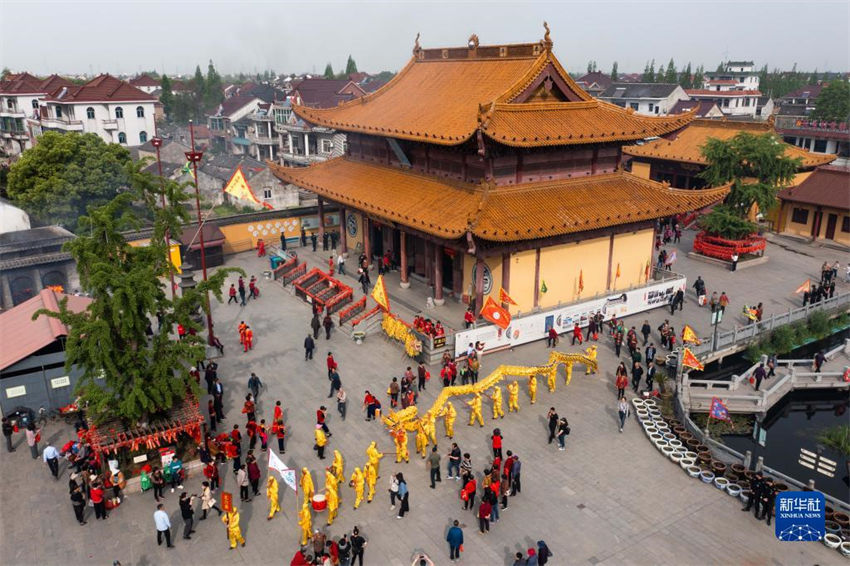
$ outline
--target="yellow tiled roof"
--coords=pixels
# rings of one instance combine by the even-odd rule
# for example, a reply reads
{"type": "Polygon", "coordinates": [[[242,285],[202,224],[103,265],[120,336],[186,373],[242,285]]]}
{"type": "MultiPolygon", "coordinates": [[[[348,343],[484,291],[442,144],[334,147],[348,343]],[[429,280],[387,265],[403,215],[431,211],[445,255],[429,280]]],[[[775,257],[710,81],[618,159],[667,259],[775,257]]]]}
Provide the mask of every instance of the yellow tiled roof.
{"type": "Polygon", "coordinates": [[[458,145],[470,139],[479,130],[500,143],[523,147],[578,144],[639,139],[668,133],[682,127],[695,117],[693,113],[663,117],[637,116],[630,110],[595,100],[577,85],[546,46],[545,42],[536,44],[419,50],[405,67],[388,83],[373,93],[335,107],[322,109],[294,106],[295,113],[307,122],[339,130],[445,145],[458,145]],[[568,91],[567,102],[517,102],[518,97],[537,81],[547,71],[546,86],[568,91]]]}
{"type": "MultiPolygon", "coordinates": [[[[626,146],[622,149],[624,153],[631,156],[705,165],[707,162],[701,151],[707,140],[711,138],[725,141],[744,131],[756,134],[775,133],[771,123],[765,122],[737,122],[725,120],[697,119],[676,134],[674,139],[660,139],[641,145],[626,146]]],[[[786,143],[785,155],[792,158],[802,158],[802,167],[809,168],[829,163],[836,158],[832,154],[815,154],[786,143]]]]}
{"type": "Polygon", "coordinates": [[[468,232],[486,240],[501,242],[519,241],[580,232],[658,218],[705,207],[722,199],[728,191],[728,187],[700,190],[679,190],[623,172],[579,178],[494,187],[450,181],[402,169],[357,161],[342,157],[304,168],[290,168],[268,163],[274,174],[281,179],[314,192],[320,196],[380,218],[447,239],[458,239],[468,232]]]}

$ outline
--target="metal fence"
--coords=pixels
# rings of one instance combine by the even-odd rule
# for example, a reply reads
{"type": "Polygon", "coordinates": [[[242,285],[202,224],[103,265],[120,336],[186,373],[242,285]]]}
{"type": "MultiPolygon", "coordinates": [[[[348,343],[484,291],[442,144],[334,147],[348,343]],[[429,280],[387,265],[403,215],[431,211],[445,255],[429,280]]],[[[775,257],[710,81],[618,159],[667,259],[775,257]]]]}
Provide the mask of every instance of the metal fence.
{"type": "Polygon", "coordinates": [[[817,311],[836,311],[842,309],[850,308],[850,291],[814,304],[809,304],[803,307],[789,309],[786,313],[772,314],[770,318],[761,322],[750,324],[743,327],[736,326],[733,330],[718,332],[716,338],[716,343],[713,335],[705,339],[701,343],[690,348],[693,353],[699,356],[726,348],[730,348],[742,342],[748,342],[773,330],[778,327],[807,319],[810,314],[817,311]]]}

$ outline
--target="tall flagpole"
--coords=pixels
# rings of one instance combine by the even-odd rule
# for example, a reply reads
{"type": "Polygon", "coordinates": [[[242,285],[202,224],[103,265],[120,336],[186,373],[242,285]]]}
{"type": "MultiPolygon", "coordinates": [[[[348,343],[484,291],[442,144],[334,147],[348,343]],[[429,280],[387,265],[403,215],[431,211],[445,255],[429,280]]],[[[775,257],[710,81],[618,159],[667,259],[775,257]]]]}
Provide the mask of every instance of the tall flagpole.
{"type": "MultiPolygon", "coordinates": [[[[196,151],[195,146],[193,120],[189,120],[189,124],[191,144],[191,151],[185,153],[186,157],[193,165],[196,206],[199,230],[200,253],[202,268],[203,280],[207,282],[207,273],[205,244],[203,232],[203,220],[201,210],[199,197],[198,174],[197,175],[198,164],[202,158],[203,152],[196,151]]],[[[211,315],[209,296],[208,291],[205,294],[205,302],[208,333],[208,344],[213,345],[214,341],[213,325],[211,315]]]]}
{"type": "MultiPolygon", "coordinates": [[[[165,183],[163,175],[162,164],[160,154],[160,148],[163,144],[162,138],[158,137],[155,123],[155,136],[151,139],[151,143],[155,148],[161,187],[161,204],[164,211],[166,208],[165,183]]],[[[175,286],[174,273],[171,256],[171,247],[169,231],[166,226],[165,235],[165,240],[168,256],[168,263],[171,286],[171,292],[172,300],[175,300],[175,286]]]]}

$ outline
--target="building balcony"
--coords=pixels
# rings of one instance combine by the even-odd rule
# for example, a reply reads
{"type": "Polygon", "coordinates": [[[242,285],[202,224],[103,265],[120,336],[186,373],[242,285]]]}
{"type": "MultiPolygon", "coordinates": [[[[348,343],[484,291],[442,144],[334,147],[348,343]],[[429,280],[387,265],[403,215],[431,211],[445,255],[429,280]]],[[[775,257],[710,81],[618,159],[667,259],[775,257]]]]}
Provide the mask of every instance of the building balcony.
{"type": "Polygon", "coordinates": [[[255,133],[248,133],[247,138],[253,143],[263,145],[278,145],[279,141],[278,137],[271,137],[264,135],[258,135],[255,133]]]}
{"type": "Polygon", "coordinates": [[[302,153],[291,153],[283,152],[278,155],[285,163],[290,163],[300,165],[309,165],[313,163],[327,161],[327,156],[311,154],[307,157],[302,153]]]}
{"type": "Polygon", "coordinates": [[[26,118],[27,116],[25,112],[17,108],[17,107],[9,109],[11,108],[3,107],[5,108],[0,108],[0,117],[17,118],[26,118]]]}
{"type": "Polygon", "coordinates": [[[0,136],[6,139],[10,139],[25,140],[29,139],[29,135],[27,131],[23,130],[0,130],[0,136]]]}
{"type": "Polygon", "coordinates": [[[248,116],[248,119],[252,121],[266,122],[273,121],[274,117],[269,114],[262,114],[256,113],[248,116]]]}
{"type": "Polygon", "coordinates": [[[106,119],[101,121],[104,129],[107,130],[117,130],[118,128],[118,121],[114,119],[106,119]]]}
{"type": "Polygon", "coordinates": [[[83,131],[83,122],[78,120],[72,120],[65,118],[41,118],[38,122],[43,128],[64,130],[69,131],[83,131]]]}

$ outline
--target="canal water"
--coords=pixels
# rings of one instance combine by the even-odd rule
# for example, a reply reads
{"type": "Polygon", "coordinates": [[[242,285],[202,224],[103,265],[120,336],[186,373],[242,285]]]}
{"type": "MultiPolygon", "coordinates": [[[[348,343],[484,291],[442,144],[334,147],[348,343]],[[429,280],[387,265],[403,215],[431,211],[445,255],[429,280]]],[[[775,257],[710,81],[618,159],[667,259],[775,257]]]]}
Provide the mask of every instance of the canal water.
{"type": "MultiPolygon", "coordinates": [[[[723,443],[742,454],[748,450],[752,452],[754,461],[761,455],[764,459],[764,464],[803,483],[815,479],[815,488],[850,504],[850,480],[843,457],[818,443],[817,438],[822,432],[834,426],[850,424],[850,392],[834,390],[799,390],[788,394],[772,407],[762,422],[754,427],[752,435],[723,435],[723,443]]],[[[715,362],[706,366],[705,371],[691,374],[694,379],[730,379],[733,374],[740,374],[753,364],[740,353],[725,359],[721,366],[715,362]]],[[[822,340],[806,344],[785,355],[779,356],[780,359],[801,359],[812,358],[819,349],[829,350],[840,344],[850,336],[850,329],[845,329],[822,340]]]]}

